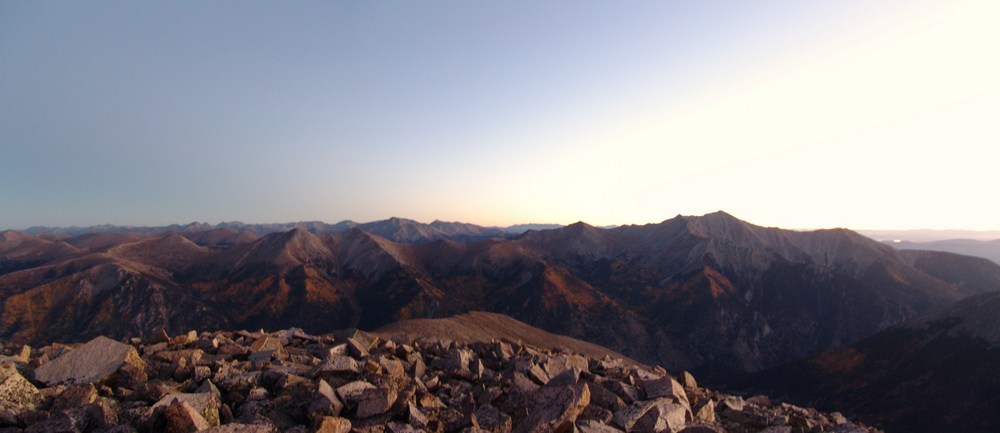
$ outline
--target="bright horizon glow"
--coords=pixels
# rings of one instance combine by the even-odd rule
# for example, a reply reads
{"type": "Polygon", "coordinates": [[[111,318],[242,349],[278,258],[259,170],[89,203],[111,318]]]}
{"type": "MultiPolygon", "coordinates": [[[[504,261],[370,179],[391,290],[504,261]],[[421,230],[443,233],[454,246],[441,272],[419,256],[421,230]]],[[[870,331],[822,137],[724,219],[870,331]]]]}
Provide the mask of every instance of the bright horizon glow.
{"type": "Polygon", "coordinates": [[[461,221],[487,226],[585,221],[597,226],[656,223],[677,215],[699,215],[720,210],[757,225],[797,228],[1000,230],[1000,202],[995,200],[1000,149],[1000,2],[982,0],[888,4],[854,1],[825,4],[662,3],[605,4],[393,4],[147,3],[0,3],[0,222],[0,229],[105,224],[156,226],[189,221],[371,221],[396,216],[422,221],[461,221]]]}

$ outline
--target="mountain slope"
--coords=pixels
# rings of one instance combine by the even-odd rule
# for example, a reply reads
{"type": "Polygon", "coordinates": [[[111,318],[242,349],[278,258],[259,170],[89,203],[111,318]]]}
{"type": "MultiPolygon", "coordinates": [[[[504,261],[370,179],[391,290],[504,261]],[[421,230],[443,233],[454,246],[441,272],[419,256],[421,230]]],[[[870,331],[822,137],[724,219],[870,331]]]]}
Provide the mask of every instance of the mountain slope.
{"type": "Polygon", "coordinates": [[[679,217],[654,225],[624,227],[607,230],[573,227],[523,236],[517,239],[551,262],[571,268],[573,273],[646,320],[649,331],[662,333],[688,359],[671,359],[665,352],[657,354],[660,361],[673,368],[751,371],[850,343],[941,304],[947,304],[962,297],[955,287],[909,266],[890,248],[846,230],[830,230],[805,233],[755,226],[721,212],[700,217],[679,217]]]}
{"type": "Polygon", "coordinates": [[[162,270],[114,258],[104,254],[94,254],[63,262],[0,276],[0,338],[33,343],[58,340],[69,341],[85,340],[100,335],[133,336],[146,337],[160,330],[186,329],[211,324],[225,328],[231,326],[227,318],[219,314],[188,289],[164,279],[169,273],[162,270]]]}
{"type": "Polygon", "coordinates": [[[749,384],[755,389],[819,407],[835,407],[892,431],[921,432],[959,431],[966,432],[994,432],[1000,430],[1000,413],[994,409],[1000,404],[1000,377],[995,373],[1000,360],[1000,294],[995,292],[964,299],[949,307],[922,316],[874,335],[848,347],[827,352],[810,359],[775,368],[760,374],[749,384]]]}
{"type": "Polygon", "coordinates": [[[80,254],[82,250],[62,241],[51,241],[34,236],[14,231],[0,232],[0,275],[22,269],[30,268],[80,254]]]}
{"type": "Polygon", "coordinates": [[[984,258],[989,260],[996,264],[1000,264],[1000,239],[988,240],[962,239],[952,239],[950,240],[945,240],[921,242],[912,242],[906,241],[890,244],[895,248],[902,250],[921,250],[938,251],[984,258]]]}
{"type": "Polygon", "coordinates": [[[1000,290],[1000,265],[987,259],[937,251],[905,250],[898,254],[905,262],[917,269],[955,286],[960,293],[965,296],[991,292],[1000,290]]]}
{"type": "Polygon", "coordinates": [[[615,358],[621,358],[631,363],[636,362],[616,352],[601,346],[562,335],[550,333],[531,326],[505,315],[478,311],[445,318],[431,319],[411,319],[393,323],[374,330],[371,334],[387,339],[397,337],[406,340],[414,340],[422,338],[435,338],[473,342],[488,342],[498,339],[505,339],[549,350],[564,348],[580,354],[599,359],[608,356],[615,358]]]}

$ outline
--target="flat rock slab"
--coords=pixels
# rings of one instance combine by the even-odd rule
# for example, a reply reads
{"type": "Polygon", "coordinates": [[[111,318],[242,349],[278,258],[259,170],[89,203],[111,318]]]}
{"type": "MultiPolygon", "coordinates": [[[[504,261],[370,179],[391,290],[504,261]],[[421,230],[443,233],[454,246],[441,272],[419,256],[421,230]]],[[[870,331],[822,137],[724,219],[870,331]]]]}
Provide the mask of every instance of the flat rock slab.
{"type": "Polygon", "coordinates": [[[75,349],[57,358],[42,365],[35,370],[35,378],[40,381],[50,386],[63,383],[72,383],[76,384],[100,382],[124,368],[128,370],[127,374],[139,380],[146,380],[145,366],[134,347],[102,336],[98,337],[75,349]]]}
{"type": "Polygon", "coordinates": [[[313,376],[324,374],[357,374],[361,373],[361,369],[356,360],[348,356],[338,355],[330,355],[319,365],[311,372],[313,376]]]}

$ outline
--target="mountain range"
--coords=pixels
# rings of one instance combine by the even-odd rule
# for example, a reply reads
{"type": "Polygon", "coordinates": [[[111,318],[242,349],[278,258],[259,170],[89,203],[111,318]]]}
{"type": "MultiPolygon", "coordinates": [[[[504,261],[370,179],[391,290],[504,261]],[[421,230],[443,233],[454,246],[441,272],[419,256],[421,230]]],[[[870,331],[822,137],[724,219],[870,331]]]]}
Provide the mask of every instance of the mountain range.
{"type": "MultiPolygon", "coordinates": [[[[797,362],[811,362],[840,350],[851,350],[946,309],[966,298],[1000,290],[1000,266],[988,260],[943,252],[902,251],[844,228],[804,232],[757,226],[720,212],[699,216],[679,216],[654,224],[599,228],[584,223],[517,234],[457,223],[420,224],[402,218],[335,229],[297,226],[265,233],[245,227],[190,227],[175,231],[123,231],[37,234],[9,231],[0,234],[0,338],[39,345],[55,341],[84,341],[99,335],[146,338],[164,330],[173,335],[192,329],[281,329],[296,326],[314,334],[348,327],[371,329],[402,320],[445,317],[476,310],[503,314],[539,328],[605,346],[635,360],[673,370],[692,370],[708,383],[736,384],[750,375],[766,375],[797,362]]],[[[882,412],[865,412],[833,388],[821,397],[799,389],[776,386],[770,390],[820,402],[826,396],[878,421],[892,417],[882,412]]]]}
{"type": "Polygon", "coordinates": [[[192,234],[220,232],[229,234],[234,232],[246,237],[253,237],[296,229],[302,229],[314,234],[322,234],[342,232],[355,228],[399,242],[424,242],[441,239],[460,241],[467,241],[506,236],[522,233],[526,231],[559,228],[558,224],[519,224],[506,227],[487,227],[461,222],[448,222],[436,220],[428,224],[404,218],[393,217],[385,220],[362,223],[346,220],[333,224],[317,221],[309,221],[288,223],[250,224],[236,221],[213,224],[198,222],[160,226],[137,226],[99,225],[83,227],[58,227],[36,226],[25,229],[23,233],[37,235],[50,239],[59,239],[93,233],[133,233],[154,234],[177,233],[192,234]]]}
{"type": "Polygon", "coordinates": [[[472,310],[497,311],[549,330],[603,344],[635,358],[678,368],[707,370],[710,375],[726,371],[751,372],[843,346],[929,310],[971,295],[996,289],[1000,267],[965,257],[899,251],[844,229],[799,232],[756,226],[720,212],[697,217],[678,216],[658,224],[603,229],[579,223],[557,229],[529,231],[511,238],[495,237],[461,242],[453,239],[482,236],[479,226],[451,223],[424,225],[400,218],[317,235],[301,227],[265,234],[217,227],[160,234],[125,232],[90,233],[54,240],[8,230],[0,242],[0,292],[3,296],[0,336],[26,342],[87,339],[98,335],[147,335],[156,330],[299,327],[315,333],[351,326],[371,328],[402,319],[445,316],[472,310]],[[944,259],[975,269],[979,279],[948,274],[934,267],[944,259]],[[429,240],[446,232],[451,239],[429,240]]]}

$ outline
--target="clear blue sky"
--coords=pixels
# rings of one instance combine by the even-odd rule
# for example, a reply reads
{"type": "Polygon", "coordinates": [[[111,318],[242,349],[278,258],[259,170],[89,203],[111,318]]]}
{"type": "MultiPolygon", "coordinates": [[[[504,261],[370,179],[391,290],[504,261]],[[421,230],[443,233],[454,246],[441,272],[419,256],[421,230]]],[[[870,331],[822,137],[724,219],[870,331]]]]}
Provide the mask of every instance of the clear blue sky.
{"type": "Polygon", "coordinates": [[[699,214],[721,209],[757,224],[800,227],[1000,229],[1000,202],[996,198],[1000,129],[1000,7],[996,1],[828,2],[440,2],[0,1],[0,229],[38,225],[157,224],[233,220],[256,222],[372,220],[394,216],[465,221],[486,225],[538,222],[612,224],[657,222],[677,214],[699,214]]]}

